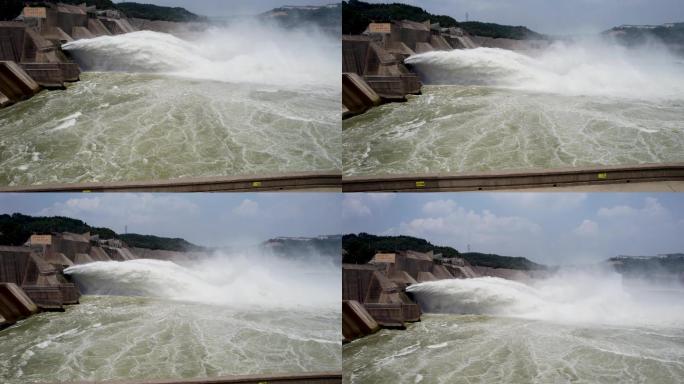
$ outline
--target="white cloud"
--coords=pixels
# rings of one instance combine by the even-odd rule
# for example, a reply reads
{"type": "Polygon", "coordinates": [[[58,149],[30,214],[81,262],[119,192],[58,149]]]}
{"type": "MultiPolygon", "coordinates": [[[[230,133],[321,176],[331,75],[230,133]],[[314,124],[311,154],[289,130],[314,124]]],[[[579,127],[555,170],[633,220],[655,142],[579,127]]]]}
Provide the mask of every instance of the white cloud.
{"type": "Polygon", "coordinates": [[[394,193],[370,193],[363,195],[370,201],[376,203],[384,203],[389,202],[395,198],[396,194],[394,193]]]}
{"type": "Polygon", "coordinates": [[[527,209],[561,210],[572,209],[579,207],[583,204],[587,197],[587,193],[533,193],[527,192],[525,193],[492,193],[491,196],[496,201],[504,204],[527,209]]]}
{"type": "Polygon", "coordinates": [[[342,213],[343,217],[363,217],[371,215],[371,210],[368,205],[364,204],[363,197],[365,195],[357,194],[345,194],[342,204],[342,213]]]}
{"type": "Polygon", "coordinates": [[[529,242],[534,241],[541,232],[541,226],[525,218],[514,216],[500,216],[488,210],[477,212],[472,210],[468,211],[461,207],[454,207],[450,204],[439,203],[426,208],[431,214],[434,209],[447,207],[452,210],[436,216],[417,218],[400,224],[398,232],[404,234],[432,239],[440,243],[451,244],[461,248],[467,244],[474,244],[479,250],[492,249],[507,249],[511,253],[521,252],[528,247],[529,242]]]}
{"type": "Polygon", "coordinates": [[[431,201],[425,204],[422,209],[423,213],[428,215],[437,216],[447,214],[453,212],[457,205],[453,200],[437,200],[435,201],[431,201]]]}
{"type": "Polygon", "coordinates": [[[259,204],[256,202],[249,199],[244,199],[238,206],[233,209],[233,213],[238,215],[247,217],[256,216],[259,212],[259,204]]]}
{"type": "Polygon", "coordinates": [[[93,197],[83,197],[73,198],[63,202],[58,202],[41,210],[36,214],[44,216],[55,216],[78,217],[92,225],[117,225],[121,227],[125,225],[138,226],[169,221],[181,215],[185,216],[197,213],[199,209],[195,204],[183,199],[181,195],[163,194],[151,194],[104,194],[93,197]]]}
{"type": "Polygon", "coordinates": [[[598,210],[597,215],[603,218],[624,218],[638,216],[647,216],[654,217],[663,215],[667,213],[666,209],[661,205],[657,198],[647,197],[644,202],[644,206],[641,208],[635,208],[630,206],[624,205],[609,207],[603,207],[598,210]]]}
{"type": "Polygon", "coordinates": [[[599,229],[599,224],[589,219],[585,219],[580,225],[573,230],[576,235],[584,237],[593,237],[598,235],[599,229]]]}

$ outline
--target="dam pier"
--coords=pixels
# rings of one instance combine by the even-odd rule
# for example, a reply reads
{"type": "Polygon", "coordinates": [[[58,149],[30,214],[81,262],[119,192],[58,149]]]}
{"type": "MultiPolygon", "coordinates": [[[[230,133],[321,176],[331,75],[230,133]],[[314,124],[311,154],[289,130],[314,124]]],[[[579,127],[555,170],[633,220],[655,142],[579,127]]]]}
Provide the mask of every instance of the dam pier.
{"type": "Polygon", "coordinates": [[[42,89],[65,89],[65,83],[79,81],[81,71],[78,65],[62,51],[61,45],[75,40],[128,33],[136,31],[127,18],[116,10],[98,10],[95,6],[41,3],[40,6],[27,6],[15,21],[0,22],[0,107],[4,107],[31,97],[42,89]]]}
{"type": "Polygon", "coordinates": [[[405,101],[407,96],[420,94],[422,84],[417,74],[404,62],[408,57],[417,54],[435,51],[448,51],[458,49],[470,49],[480,47],[501,48],[521,51],[545,48],[550,43],[545,40],[519,40],[472,35],[457,27],[443,28],[439,23],[421,22],[406,20],[396,20],[386,23],[370,23],[365,31],[360,35],[342,35],[342,72],[343,96],[342,101],[343,119],[364,113],[370,108],[389,102],[405,101]]]}
{"type": "Polygon", "coordinates": [[[406,323],[420,322],[421,309],[406,290],[411,285],[426,282],[450,279],[464,279],[488,276],[520,281],[528,280],[539,275],[539,271],[522,270],[471,265],[468,261],[459,257],[444,258],[440,253],[405,250],[394,252],[378,252],[368,264],[343,264],[342,286],[343,314],[343,331],[344,343],[377,332],[380,328],[395,329],[406,329],[406,323]]]}

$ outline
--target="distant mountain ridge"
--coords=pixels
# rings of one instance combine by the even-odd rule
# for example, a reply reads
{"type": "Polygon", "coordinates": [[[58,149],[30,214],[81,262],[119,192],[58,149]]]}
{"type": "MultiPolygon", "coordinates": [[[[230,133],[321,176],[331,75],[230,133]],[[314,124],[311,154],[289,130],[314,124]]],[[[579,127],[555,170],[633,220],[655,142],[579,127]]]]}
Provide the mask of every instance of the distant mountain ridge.
{"type": "Polygon", "coordinates": [[[276,8],[258,15],[259,19],[273,21],[286,28],[293,28],[301,26],[304,24],[314,24],[327,31],[337,33],[341,33],[342,24],[341,15],[342,3],[330,3],[332,4],[317,6],[284,6],[276,8]]]}
{"type": "Polygon", "coordinates": [[[80,220],[66,217],[35,217],[16,213],[11,215],[4,214],[0,216],[0,245],[6,245],[19,246],[24,244],[32,234],[47,234],[55,232],[84,233],[89,232],[94,235],[98,235],[102,239],[119,239],[125,242],[129,247],[144,248],[154,250],[178,251],[182,252],[191,251],[202,251],[207,249],[179,238],[167,238],[150,235],[128,234],[118,234],[109,228],[99,227],[93,227],[80,220]]]}
{"type": "Polygon", "coordinates": [[[338,263],[340,262],[341,258],[340,252],[342,240],[342,235],[328,235],[330,236],[307,237],[281,237],[268,240],[262,243],[261,246],[276,255],[290,258],[305,257],[314,255],[326,257],[331,259],[338,263]]]}
{"type": "Polygon", "coordinates": [[[62,3],[74,5],[79,5],[84,3],[88,6],[96,6],[98,10],[117,9],[130,18],[138,18],[156,21],[154,20],[181,22],[185,22],[208,21],[206,17],[197,15],[181,7],[169,7],[132,2],[115,3],[110,0],[47,0],[35,1],[13,0],[0,0],[0,5],[3,11],[2,18],[8,20],[16,18],[22,11],[24,5],[39,6],[46,3],[62,3]]]}
{"type": "Polygon", "coordinates": [[[660,25],[623,25],[612,28],[603,32],[603,36],[609,36],[613,38],[618,42],[627,46],[635,46],[647,44],[651,42],[660,42],[664,44],[676,53],[684,55],[684,22],[676,22],[674,23],[668,23],[660,25]]]}
{"type": "Polygon", "coordinates": [[[462,253],[451,247],[434,245],[424,239],[408,236],[380,236],[364,233],[343,235],[342,244],[344,252],[343,263],[364,264],[370,261],[376,253],[409,250],[421,252],[428,252],[441,253],[444,258],[461,257],[472,265],[494,268],[500,268],[524,270],[545,270],[549,267],[531,261],[527,258],[478,253],[474,252],[462,253]]]}
{"type": "Polygon", "coordinates": [[[439,23],[441,27],[459,27],[472,35],[496,38],[505,38],[521,40],[526,39],[545,39],[545,36],[522,26],[512,26],[474,21],[460,22],[450,16],[432,14],[419,7],[398,3],[385,4],[373,3],[367,3],[356,0],[350,0],[342,3],[343,24],[342,29],[344,34],[361,34],[366,28],[370,22],[389,22],[395,20],[409,20],[417,22],[424,22],[428,20],[432,23],[439,23]]]}

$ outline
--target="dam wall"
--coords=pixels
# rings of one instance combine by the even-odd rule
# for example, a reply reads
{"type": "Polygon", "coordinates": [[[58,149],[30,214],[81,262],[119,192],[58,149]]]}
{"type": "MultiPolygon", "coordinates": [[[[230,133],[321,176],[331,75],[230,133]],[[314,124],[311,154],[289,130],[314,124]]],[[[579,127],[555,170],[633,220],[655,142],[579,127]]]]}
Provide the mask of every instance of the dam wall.
{"type": "Polygon", "coordinates": [[[405,329],[405,322],[420,321],[420,308],[404,292],[406,285],[396,283],[387,276],[387,267],[369,264],[362,265],[350,264],[342,264],[342,301],[352,304],[342,306],[343,318],[346,311],[352,311],[346,315],[348,320],[343,323],[343,333],[346,339],[352,339],[369,334],[368,330],[362,332],[358,331],[364,328],[366,312],[381,328],[405,329]],[[363,307],[363,311],[355,307],[355,303],[363,307]]]}
{"type": "Polygon", "coordinates": [[[0,329],[13,324],[38,312],[38,307],[24,291],[17,285],[13,283],[0,283],[0,329]]]}
{"type": "Polygon", "coordinates": [[[62,266],[62,259],[58,254],[48,258],[35,249],[28,247],[18,247],[0,246],[0,283],[11,283],[21,287],[28,297],[41,309],[60,310],[64,304],[76,304],[80,296],[78,289],[61,275],[62,266]]]}
{"type": "Polygon", "coordinates": [[[26,72],[22,74],[11,76],[0,70],[0,108],[31,97],[42,89],[64,89],[66,83],[80,80],[80,68],[61,49],[61,45],[75,40],[115,34],[131,33],[137,30],[126,18],[117,11],[99,11],[93,7],[88,7],[84,4],[78,5],[44,3],[39,6],[26,6],[17,21],[0,21],[0,62],[14,62],[26,72]],[[22,83],[30,84],[30,92],[22,83]],[[16,77],[26,77],[20,81],[16,77]]]}
{"type": "Polygon", "coordinates": [[[347,300],[342,302],[343,324],[343,342],[349,342],[355,339],[372,334],[378,331],[380,327],[373,317],[368,312],[362,304],[355,300],[347,300]]]}
{"type": "MultiPolygon", "coordinates": [[[[371,22],[362,35],[346,35],[342,37],[343,48],[342,55],[343,74],[354,73],[361,77],[376,94],[380,96],[382,102],[406,101],[408,95],[420,94],[422,85],[417,75],[403,61],[411,55],[435,51],[446,51],[456,49],[471,49],[479,47],[491,47],[524,51],[544,49],[551,43],[545,40],[519,40],[474,36],[457,27],[443,28],[437,23],[395,20],[390,22],[381,23],[371,22]]],[[[363,113],[374,105],[359,103],[358,92],[343,92],[343,119],[363,113]]]]}
{"type": "Polygon", "coordinates": [[[4,98],[8,99],[11,104],[31,97],[40,90],[40,86],[18,65],[12,61],[0,61],[0,94],[4,95],[4,98]]]}
{"type": "Polygon", "coordinates": [[[449,279],[462,279],[489,276],[521,281],[527,281],[533,278],[540,278],[548,276],[548,271],[532,271],[474,266],[461,257],[443,258],[441,254],[404,250],[393,252],[379,252],[366,265],[343,264],[342,283],[343,319],[343,333],[345,342],[373,333],[369,324],[373,323],[364,317],[369,315],[381,328],[398,329],[405,329],[407,323],[420,321],[421,313],[420,307],[405,290],[413,284],[449,279]]]}
{"type": "Polygon", "coordinates": [[[343,118],[350,117],[364,112],[370,108],[381,104],[381,98],[365,80],[356,73],[343,73],[342,79],[343,105],[343,118]]]}

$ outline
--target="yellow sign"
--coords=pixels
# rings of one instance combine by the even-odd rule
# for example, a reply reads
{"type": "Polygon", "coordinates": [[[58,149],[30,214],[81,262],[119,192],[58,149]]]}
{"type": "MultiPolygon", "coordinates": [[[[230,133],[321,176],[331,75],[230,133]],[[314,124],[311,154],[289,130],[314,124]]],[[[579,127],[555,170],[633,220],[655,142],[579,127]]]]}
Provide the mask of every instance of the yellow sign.
{"type": "Polygon", "coordinates": [[[598,175],[598,179],[602,179],[603,180],[608,178],[608,177],[607,173],[599,173],[598,175]]]}
{"type": "Polygon", "coordinates": [[[373,258],[373,262],[380,263],[395,263],[395,254],[393,253],[377,253],[373,258]]]}
{"type": "Polygon", "coordinates": [[[41,18],[45,19],[46,17],[46,8],[42,7],[25,7],[23,10],[23,16],[27,18],[41,18]]]}
{"type": "Polygon", "coordinates": [[[417,188],[425,188],[426,184],[425,181],[416,181],[416,183],[415,184],[417,188]]]}
{"type": "Polygon", "coordinates": [[[391,32],[391,23],[370,23],[368,29],[370,33],[390,34],[391,32]]]}
{"type": "Polygon", "coordinates": [[[32,235],[30,239],[30,244],[33,245],[51,245],[52,241],[52,236],[50,235],[32,235]]]}
{"type": "Polygon", "coordinates": [[[262,187],[262,182],[258,181],[256,181],[252,183],[252,187],[257,188],[262,187]]]}

